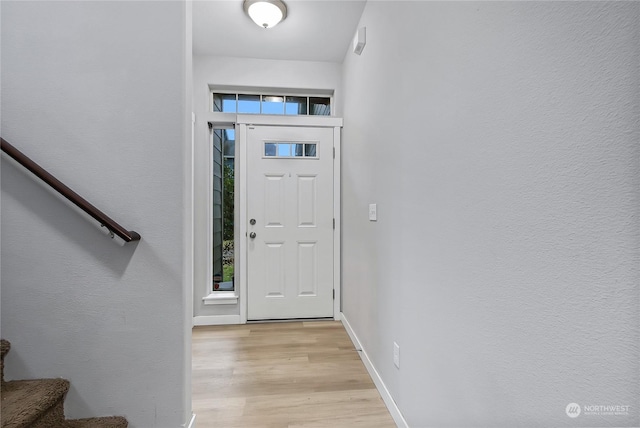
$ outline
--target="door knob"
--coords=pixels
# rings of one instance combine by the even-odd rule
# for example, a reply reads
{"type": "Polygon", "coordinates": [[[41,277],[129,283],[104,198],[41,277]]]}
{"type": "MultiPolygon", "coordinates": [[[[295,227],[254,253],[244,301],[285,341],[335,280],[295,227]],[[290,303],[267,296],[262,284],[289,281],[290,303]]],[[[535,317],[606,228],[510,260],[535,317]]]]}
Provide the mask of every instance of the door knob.
{"type": "Polygon", "coordinates": [[[255,225],[256,224],[256,220],[254,219],[250,219],[250,223],[251,225],[255,225]]]}
{"type": "Polygon", "coordinates": [[[253,239],[256,237],[256,233],[255,232],[251,232],[249,235],[250,238],[253,239]]]}

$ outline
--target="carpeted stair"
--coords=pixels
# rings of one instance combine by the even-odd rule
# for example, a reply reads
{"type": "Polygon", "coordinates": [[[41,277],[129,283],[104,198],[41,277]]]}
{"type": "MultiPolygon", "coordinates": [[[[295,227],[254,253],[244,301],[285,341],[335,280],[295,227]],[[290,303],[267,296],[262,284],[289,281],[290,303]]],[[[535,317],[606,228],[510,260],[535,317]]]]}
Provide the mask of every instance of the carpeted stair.
{"type": "Polygon", "coordinates": [[[4,381],[4,359],[10,348],[10,343],[2,338],[0,342],[0,382],[1,408],[0,419],[2,428],[125,428],[129,425],[124,417],[109,417],[67,420],[64,415],[64,399],[69,388],[69,381],[64,379],[48,379],[4,381]]]}

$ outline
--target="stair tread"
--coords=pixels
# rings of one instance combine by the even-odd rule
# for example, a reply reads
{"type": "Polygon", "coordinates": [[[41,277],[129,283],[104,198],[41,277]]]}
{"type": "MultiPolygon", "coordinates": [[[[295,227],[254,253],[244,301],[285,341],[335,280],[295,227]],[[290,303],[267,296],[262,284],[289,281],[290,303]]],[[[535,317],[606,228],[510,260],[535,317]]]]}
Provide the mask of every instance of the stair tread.
{"type": "Polygon", "coordinates": [[[20,380],[4,382],[1,389],[1,403],[2,427],[13,427],[28,426],[32,423],[42,414],[50,408],[65,395],[69,388],[69,381],[65,379],[37,379],[35,380],[20,380]]]}
{"type": "Polygon", "coordinates": [[[129,425],[125,418],[116,416],[112,416],[110,417],[102,417],[81,419],[67,420],[66,423],[66,428],[125,428],[129,425]]]}

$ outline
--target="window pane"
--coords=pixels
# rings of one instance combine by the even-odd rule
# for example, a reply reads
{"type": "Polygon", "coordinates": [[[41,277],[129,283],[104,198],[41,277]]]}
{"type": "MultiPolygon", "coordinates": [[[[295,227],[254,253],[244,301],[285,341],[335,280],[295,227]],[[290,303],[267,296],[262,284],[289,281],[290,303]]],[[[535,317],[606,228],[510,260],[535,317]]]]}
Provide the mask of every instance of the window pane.
{"type": "Polygon", "coordinates": [[[213,112],[225,112],[236,113],[236,94],[221,94],[213,93],[213,112]]]}
{"type": "Polygon", "coordinates": [[[287,96],[285,104],[285,115],[307,115],[307,97],[293,97],[287,96]]]}
{"type": "Polygon", "coordinates": [[[223,136],[223,154],[225,158],[233,158],[235,155],[235,130],[231,129],[225,129],[223,136]]]}
{"type": "Polygon", "coordinates": [[[293,156],[298,157],[303,157],[304,155],[304,144],[292,144],[293,148],[293,156]]]}
{"type": "Polygon", "coordinates": [[[223,266],[222,254],[223,236],[222,224],[223,186],[223,157],[222,152],[224,136],[224,131],[217,129],[213,131],[212,164],[212,226],[213,228],[212,233],[213,255],[212,263],[214,276],[222,274],[223,266]]]}
{"type": "Polygon", "coordinates": [[[282,157],[290,157],[291,155],[291,144],[285,143],[278,143],[277,146],[278,149],[277,156],[282,157]]]}
{"type": "Polygon", "coordinates": [[[264,157],[290,158],[303,157],[317,158],[316,143],[300,143],[278,142],[264,142],[264,157]]]}
{"type": "Polygon", "coordinates": [[[265,156],[276,156],[276,144],[274,143],[265,143],[265,156]]]}
{"type": "Polygon", "coordinates": [[[219,290],[234,290],[234,217],[235,213],[234,198],[234,183],[235,179],[234,158],[224,158],[223,177],[223,204],[222,208],[223,230],[223,251],[222,255],[223,269],[223,282],[219,283],[219,290]]]}
{"type": "Polygon", "coordinates": [[[312,144],[305,144],[305,157],[316,157],[316,144],[314,143],[312,144]]]}
{"type": "Polygon", "coordinates": [[[320,115],[331,116],[331,97],[325,97],[290,96],[270,95],[240,94],[231,94],[213,93],[213,111],[220,112],[283,115],[320,115]]]}
{"type": "Polygon", "coordinates": [[[330,98],[316,97],[310,97],[309,100],[310,105],[309,112],[310,115],[322,115],[329,116],[331,113],[330,102],[330,98]]]}
{"type": "Polygon", "coordinates": [[[280,96],[262,96],[262,114],[277,114],[282,115],[284,112],[284,97],[280,96]]]}
{"type": "Polygon", "coordinates": [[[253,113],[260,114],[260,95],[238,95],[238,113],[253,113]]]}

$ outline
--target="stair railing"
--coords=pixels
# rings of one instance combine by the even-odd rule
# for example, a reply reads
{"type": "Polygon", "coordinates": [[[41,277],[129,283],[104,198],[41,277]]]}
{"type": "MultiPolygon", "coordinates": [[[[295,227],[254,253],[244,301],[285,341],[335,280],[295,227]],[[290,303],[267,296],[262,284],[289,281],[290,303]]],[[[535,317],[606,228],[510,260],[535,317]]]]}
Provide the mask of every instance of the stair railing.
{"type": "Polygon", "coordinates": [[[1,146],[2,151],[12,158],[22,166],[39,178],[99,223],[109,231],[109,236],[113,239],[116,235],[125,242],[139,241],[141,237],[137,232],[128,230],[123,227],[60,181],[47,171],[9,143],[4,138],[0,138],[1,146]]]}

